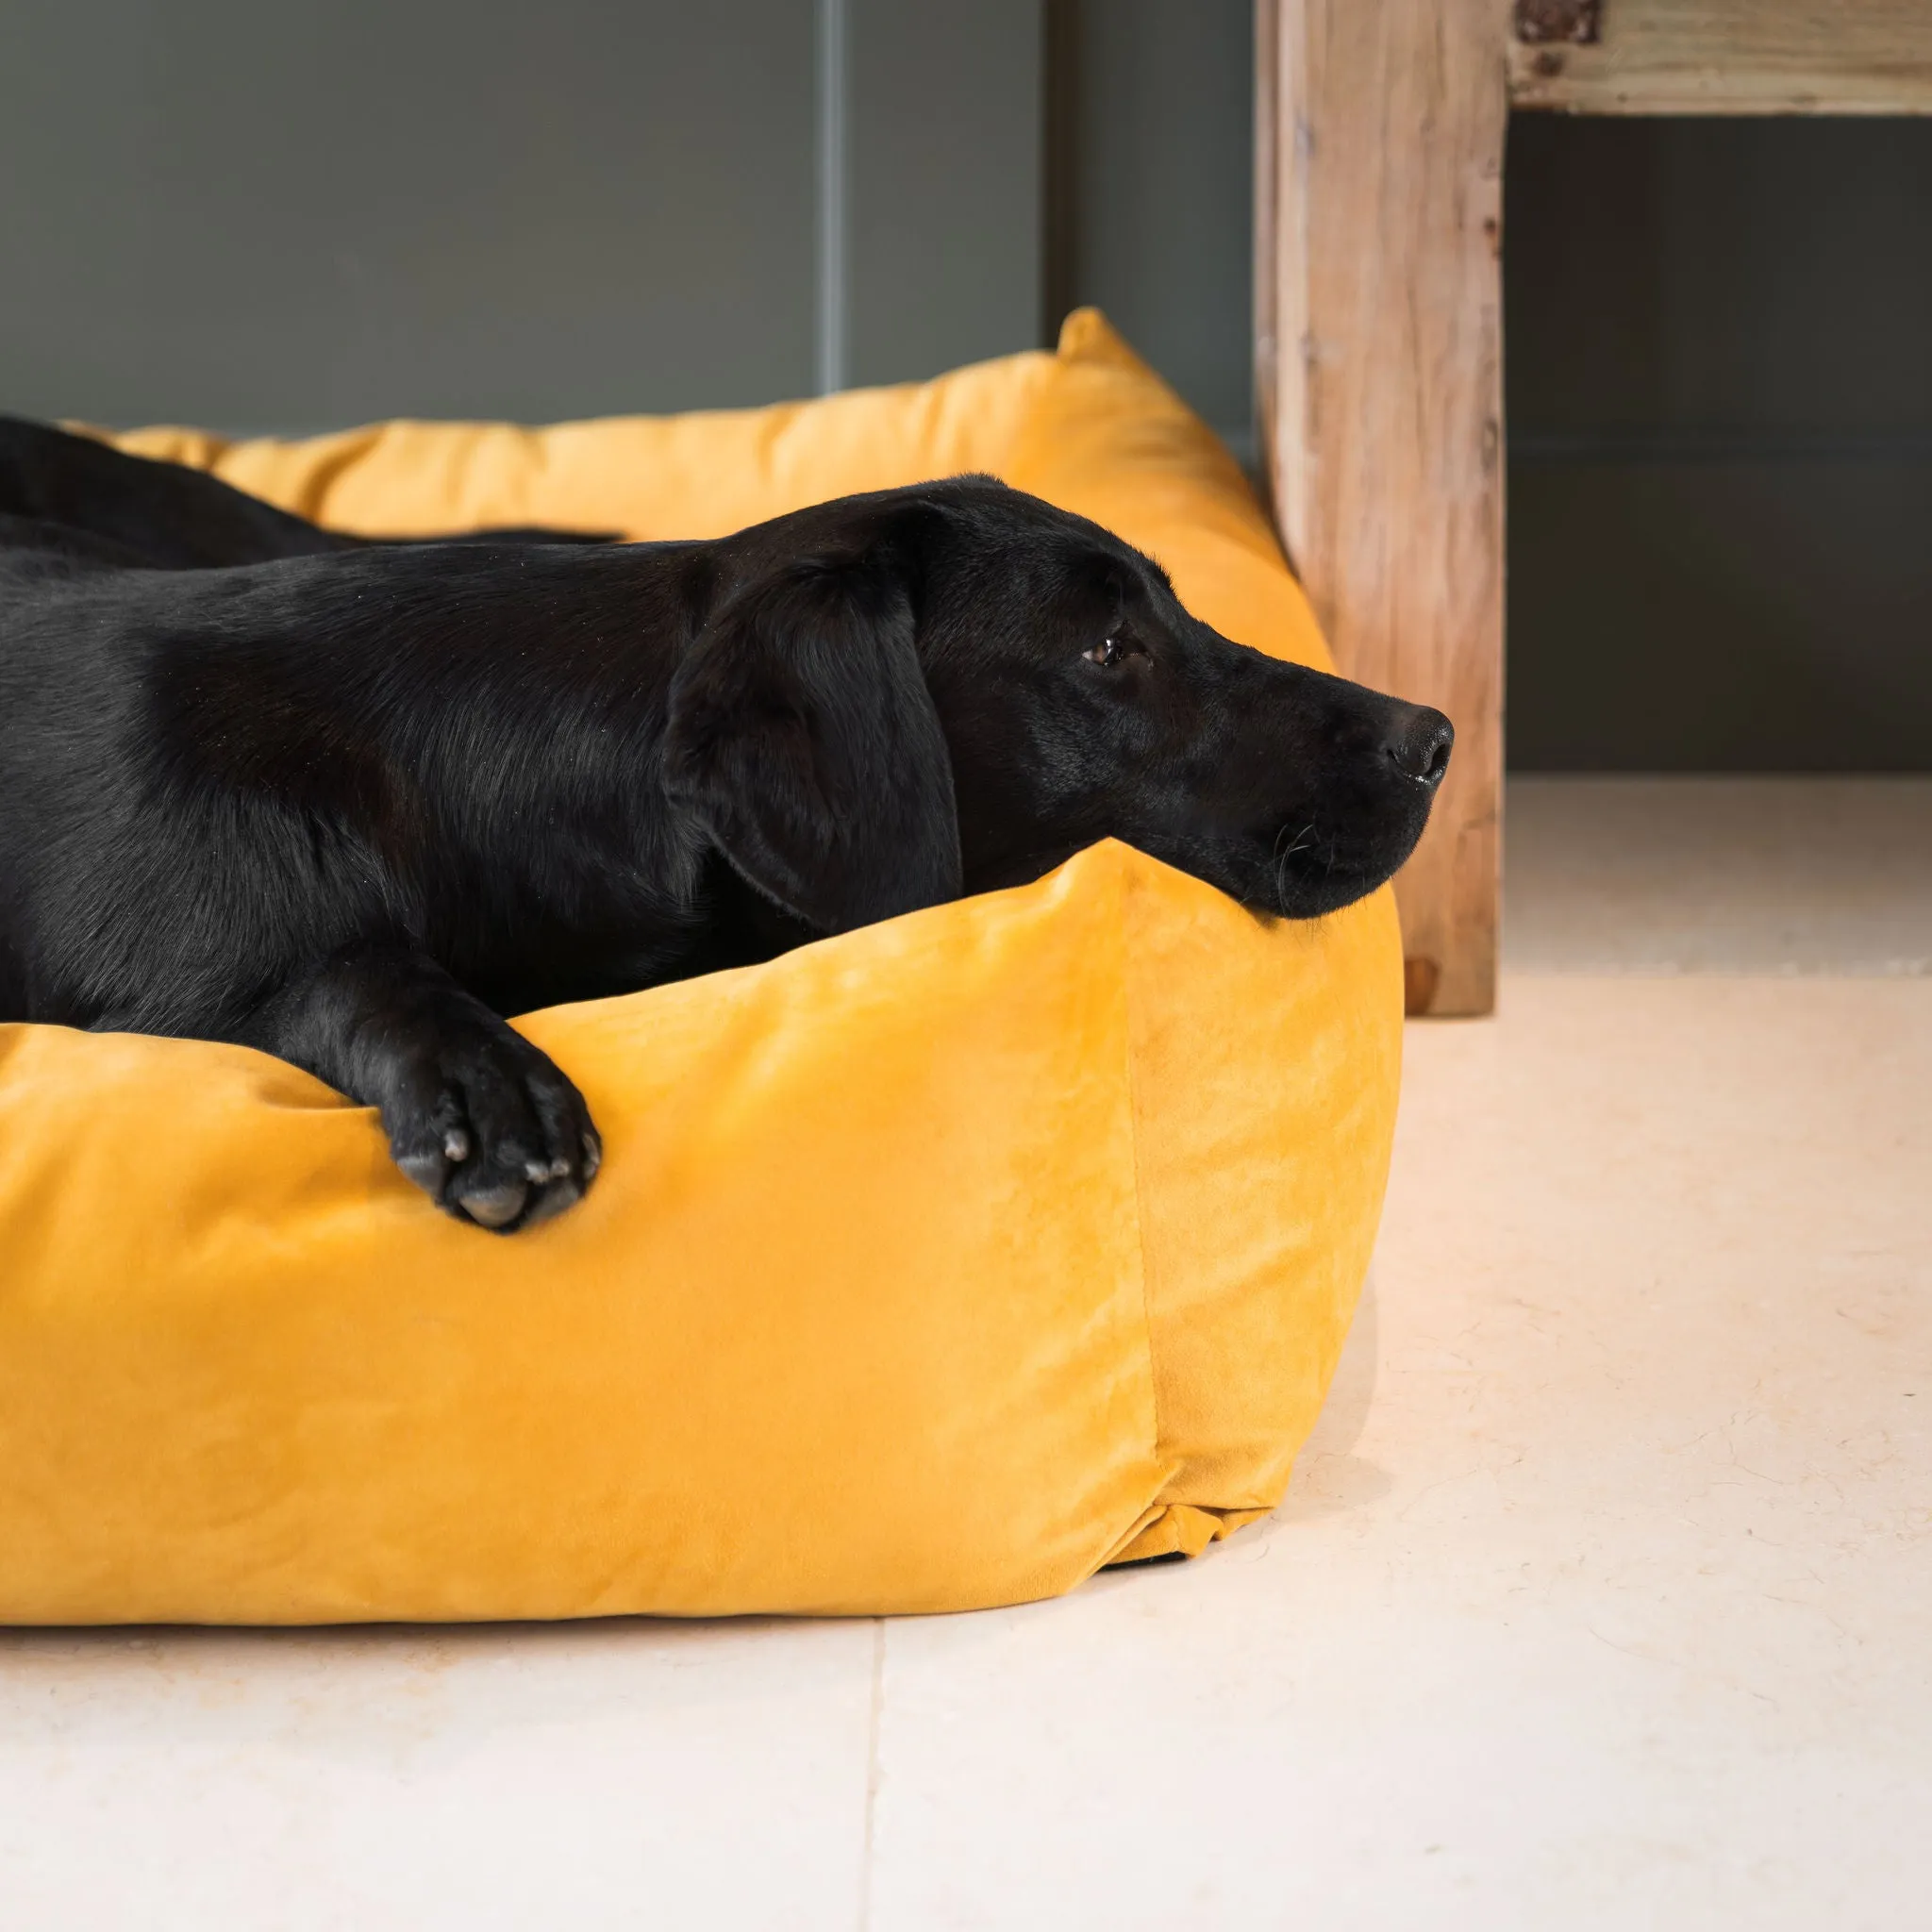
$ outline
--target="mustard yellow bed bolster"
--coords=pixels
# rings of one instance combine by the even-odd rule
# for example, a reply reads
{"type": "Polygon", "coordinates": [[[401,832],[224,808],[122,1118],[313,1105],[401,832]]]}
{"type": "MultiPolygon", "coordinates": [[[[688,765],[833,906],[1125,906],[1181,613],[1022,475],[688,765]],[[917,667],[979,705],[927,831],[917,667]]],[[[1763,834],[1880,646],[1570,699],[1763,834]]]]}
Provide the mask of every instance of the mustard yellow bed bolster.
{"type": "Polygon", "coordinates": [[[1127,1548],[1197,1547],[1221,1522],[1270,1507],[1317,1408],[1364,1263],[1390,1124],[1392,944],[1379,908],[1314,929],[1266,926],[1199,883],[1108,844],[1037,886],[861,930],[756,969],[532,1017],[525,1029],[578,1078],[607,1136],[607,1170],[582,1208],[517,1240],[492,1240],[435,1214],[391,1168],[373,1119],[300,1074],[243,1050],[16,1026],[0,1035],[0,1208],[8,1257],[0,1311],[0,1613],[11,1621],[449,1619],[660,1612],[943,1610],[1063,1591],[1127,1548]]]}
{"type": "MultiPolygon", "coordinates": [[[[580,1208],[521,1237],[496,1241],[436,1214],[391,1165],[375,1117],[272,1058],[203,1043],[0,1026],[0,1620],[254,1622],[958,1609],[1056,1593],[1119,1557],[1193,1550],[1276,1502],[1324,1392],[1369,1256],[1391,1135],[1400,1035],[1400,952],[1388,893],[1315,924],[1271,923],[1124,846],[1104,844],[1033,887],[941,908],[808,947],[761,967],[532,1016],[520,1024],[581,1084],[607,1139],[605,1172],[580,1208]]],[[[692,423],[366,432],[349,458],[292,446],[175,448],[341,522],[377,529],[555,516],[647,534],[724,527],[814,496],[973,466],[1106,520],[1167,563],[1186,602],[1231,636],[1319,661],[1321,643],[1252,498],[1219,446],[1092,316],[1074,319],[1058,356],[1024,356],[919,388],[711,421],[743,494],[682,513],[665,479],[708,441],[692,423]]]]}

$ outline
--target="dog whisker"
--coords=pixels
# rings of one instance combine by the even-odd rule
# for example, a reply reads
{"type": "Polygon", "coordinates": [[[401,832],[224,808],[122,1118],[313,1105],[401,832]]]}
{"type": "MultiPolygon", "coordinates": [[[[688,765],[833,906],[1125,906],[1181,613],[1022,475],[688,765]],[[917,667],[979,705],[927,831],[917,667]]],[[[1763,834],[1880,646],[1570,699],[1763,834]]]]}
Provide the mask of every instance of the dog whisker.
{"type": "Polygon", "coordinates": [[[1306,848],[1303,842],[1315,829],[1312,820],[1298,831],[1284,852],[1281,848],[1282,840],[1289,835],[1285,824],[1276,840],[1274,873],[1276,905],[1283,916],[1292,916],[1287,904],[1286,878],[1288,863],[1301,851],[1306,848]]]}

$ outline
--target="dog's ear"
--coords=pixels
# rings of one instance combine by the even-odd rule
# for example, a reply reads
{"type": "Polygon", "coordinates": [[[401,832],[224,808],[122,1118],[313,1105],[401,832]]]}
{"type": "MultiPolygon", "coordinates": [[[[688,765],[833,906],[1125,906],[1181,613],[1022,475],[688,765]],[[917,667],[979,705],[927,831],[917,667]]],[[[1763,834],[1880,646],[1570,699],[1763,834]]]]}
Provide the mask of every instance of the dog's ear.
{"type": "Polygon", "coordinates": [[[959,836],[949,752],[915,651],[913,612],[905,584],[887,558],[802,560],[728,595],[680,666],[671,687],[664,765],[671,796],[699,816],[732,866],[757,889],[818,930],[840,931],[958,896],[963,887],[959,836]]]}

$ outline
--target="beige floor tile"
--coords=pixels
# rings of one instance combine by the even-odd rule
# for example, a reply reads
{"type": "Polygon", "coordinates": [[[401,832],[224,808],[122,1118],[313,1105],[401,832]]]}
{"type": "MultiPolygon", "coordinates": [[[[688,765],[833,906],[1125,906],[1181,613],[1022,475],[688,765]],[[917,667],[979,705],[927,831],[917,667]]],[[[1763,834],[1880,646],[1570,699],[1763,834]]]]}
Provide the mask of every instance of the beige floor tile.
{"type": "Polygon", "coordinates": [[[662,1926],[854,1927],[858,1914],[875,1626],[746,1624],[321,1633],[7,1633],[0,1636],[0,1924],[8,1932],[521,1932],[662,1926]]]}
{"type": "Polygon", "coordinates": [[[956,1925],[1659,1927],[1893,1927],[1921,1920],[1932,1887],[1932,982],[1704,979],[1514,980],[1497,1024],[1411,1027],[1409,1084],[1375,1286],[1330,1407],[1284,1510],[1194,1566],[1106,1577],[1073,1600],[993,1616],[889,1626],[871,1921],[882,1932],[956,1925]]]}
{"type": "Polygon", "coordinates": [[[1932,777],[1516,777],[1509,782],[1506,821],[1505,958],[1514,970],[1556,973],[1932,974],[1932,777]]]}

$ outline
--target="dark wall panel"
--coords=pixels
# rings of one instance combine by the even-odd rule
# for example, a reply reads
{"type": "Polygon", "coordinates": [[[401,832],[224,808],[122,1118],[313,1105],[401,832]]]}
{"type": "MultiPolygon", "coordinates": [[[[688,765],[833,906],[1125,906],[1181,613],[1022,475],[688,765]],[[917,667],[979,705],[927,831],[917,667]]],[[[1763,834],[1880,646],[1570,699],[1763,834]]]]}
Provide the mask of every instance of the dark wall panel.
{"type": "Polygon", "coordinates": [[[1524,115],[1512,125],[1506,180],[1507,401],[1509,432],[1508,744],[1517,769],[1797,770],[1932,769],[1932,123],[1918,121],[1600,121],[1524,115]]]}

